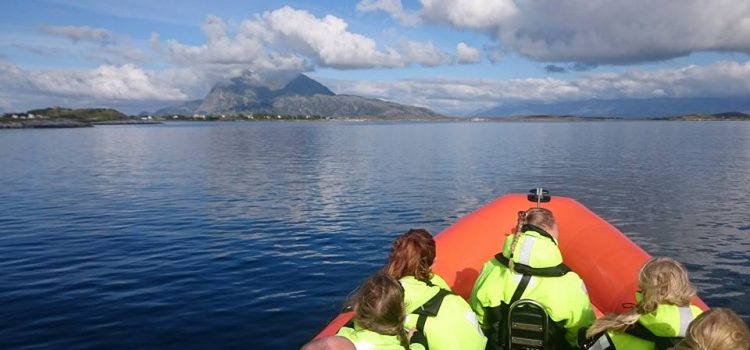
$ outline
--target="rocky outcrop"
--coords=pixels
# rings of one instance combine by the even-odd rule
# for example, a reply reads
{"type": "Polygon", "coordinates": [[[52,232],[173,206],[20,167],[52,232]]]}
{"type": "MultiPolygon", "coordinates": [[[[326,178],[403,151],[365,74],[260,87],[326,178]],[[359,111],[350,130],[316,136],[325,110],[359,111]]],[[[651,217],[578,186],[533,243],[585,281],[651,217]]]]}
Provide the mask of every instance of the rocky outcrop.
{"type": "Polygon", "coordinates": [[[195,113],[198,108],[203,102],[203,100],[191,100],[179,105],[175,106],[166,107],[158,110],[153,113],[142,113],[139,115],[144,116],[152,115],[159,116],[171,116],[175,115],[182,116],[189,116],[195,113]]]}
{"type": "Polygon", "coordinates": [[[32,128],[66,128],[89,127],[94,126],[90,123],[82,122],[66,119],[35,119],[31,120],[25,120],[0,123],[0,129],[9,129],[32,128]]]}

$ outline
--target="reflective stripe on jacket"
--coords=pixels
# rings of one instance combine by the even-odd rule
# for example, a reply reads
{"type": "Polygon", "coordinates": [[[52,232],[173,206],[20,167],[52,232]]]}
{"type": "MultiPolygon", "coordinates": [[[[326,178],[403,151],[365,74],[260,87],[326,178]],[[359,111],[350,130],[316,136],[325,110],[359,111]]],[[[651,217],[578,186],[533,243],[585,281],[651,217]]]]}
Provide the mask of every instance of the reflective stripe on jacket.
{"type": "MultiPolygon", "coordinates": [[[[671,338],[684,337],[689,323],[704,311],[693,305],[682,307],[666,304],[660,304],[654,312],[643,315],[639,318],[638,322],[657,337],[671,338]]],[[[609,331],[608,333],[614,344],[617,349],[650,350],[654,350],[658,348],[654,342],[631,335],[626,333],[609,331]]]]}

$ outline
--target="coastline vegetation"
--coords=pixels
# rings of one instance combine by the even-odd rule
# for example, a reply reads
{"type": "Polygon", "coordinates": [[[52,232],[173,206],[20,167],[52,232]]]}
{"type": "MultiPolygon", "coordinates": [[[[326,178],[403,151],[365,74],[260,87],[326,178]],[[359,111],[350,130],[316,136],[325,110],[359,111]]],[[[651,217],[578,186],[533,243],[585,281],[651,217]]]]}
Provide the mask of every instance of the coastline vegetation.
{"type": "MultiPolygon", "coordinates": [[[[256,113],[246,113],[231,115],[222,114],[218,115],[195,114],[189,115],[180,114],[152,116],[144,113],[138,116],[128,115],[111,108],[82,108],[78,109],[55,107],[50,108],[36,109],[21,113],[6,113],[0,116],[0,128],[47,128],[88,127],[98,125],[137,124],[158,124],[168,121],[274,121],[375,121],[392,120],[379,117],[360,117],[352,118],[315,115],[283,115],[264,112],[256,113]]],[[[593,121],[632,121],[636,120],[665,121],[750,121],[750,114],[738,112],[726,112],[714,114],[693,114],[665,117],[641,118],[597,117],[566,115],[539,115],[484,117],[451,117],[441,120],[449,122],[566,122],[593,121]]],[[[422,121],[422,119],[416,119],[404,118],[397,121],[422,121]]]]}

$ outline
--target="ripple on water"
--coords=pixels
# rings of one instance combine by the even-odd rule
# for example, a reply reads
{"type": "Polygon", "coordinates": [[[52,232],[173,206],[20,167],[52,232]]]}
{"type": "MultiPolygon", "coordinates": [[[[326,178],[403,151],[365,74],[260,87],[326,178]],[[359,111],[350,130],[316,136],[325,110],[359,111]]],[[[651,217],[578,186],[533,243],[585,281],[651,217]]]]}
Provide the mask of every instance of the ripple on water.
{"type": "Polygon", "coordinates": [[[3,133],[0,148],[12,156],[0,158],[0,178],[4,178],[0,208],[0,348],[53,349],[148,348],[296,348],[330,320],[358,284],[385,263],[392,238],[414,226],[436,232],[499,195],[542,185],[559,194],[574,197],[624,232],[653,255],[676,257],[687,265],[702,297],[712,306],[729,306],[748,318],[750,309],[745,302],[750,285],[750,242],[747,209],[750,193],[736,190],[750,184],[750,124],[632,123],[362,124],[310,123],[179,123],[150,127],[99,127],[88,130],[29,130],[23,133],[3,133]]]}

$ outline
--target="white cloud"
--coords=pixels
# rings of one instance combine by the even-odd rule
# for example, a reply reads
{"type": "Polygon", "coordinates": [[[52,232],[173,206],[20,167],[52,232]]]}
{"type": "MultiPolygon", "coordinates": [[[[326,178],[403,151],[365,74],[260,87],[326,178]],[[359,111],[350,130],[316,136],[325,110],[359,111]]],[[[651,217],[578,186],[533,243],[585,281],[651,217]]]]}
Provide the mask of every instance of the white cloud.
{"type": "Polygon", "coordinates": [[[414,42],[416,41],[403,40],[398,46],[398,55],[402,59],[399,61],[417,63],[426,66],[437,66],[449,63],[451,62],[451,57],[434,46],[432,42],[414,42]]]}
{"type": "MultiPolygon", "coordinates": [[[[435,78],[427,79],[408,79],[396,81],[352,81],[321,79],[323,83],[338,93],[375,97],[402,103],[428,107],[447,114],[461,114],[511,101],[550,102],[592,99],[671,97],[733,97],[750,95],[750,62],[722,61],[704,66],[693,65],[675,69],[664,69],[651,71],[631,70],[621,73],[600,73],[584,75],[576,79],[535,78],[502,80],[490,79],[435,78]]],[[[157,71],[144,70],[133,65],[103,65],[95,69],[70,71],[50,70],[24,70],[16,65],[0,62],[0,81],[7,82],[0,86],[0,93],[6,110],[21,105],[39,107],[64,98],[70,105],[95,105],[110,101],[134,104],[145,101],[168,101],[202,97],[212,82],[223,76],[221,72],[184,67],[157,71]]],[[[238,75],[239,70],[230,74],[238,75]]]]}
{"type": "Polygon", "coordinates": [[[750,61],[744,62],[723,61],[704,66],[689,66],[677,69],[666,69],[651,71],[632,70],[622,73],[608,73],[590,74],[574,80],[566,80],[550,78],[536,78],[501,80],[487,79],[456,79],[452,78],[410,79],[392,82],[380,81],[360,81],[324,80],[336,93],[354,94],[385,99],[403,103],[424,106],[449,114],[461,114],[480,109],[492,107],[502,102],[517,101],[527,101],[548,102],[581,100],[595,98],[603,99],[667,97],[733,97],[750,95],[750,61]]]}
{"type": "MultiPolygon", "coordinates": [[[[108,64],[120,65],[128,63],[135,63],[144,62],[148,59],[146,53],[131,43],[128,37],[124,36],[117,36],[105,29],[86,26],[45,26],[40,28],[41,32],[48,35],[61,37],[69,39],[79,47],[77,53],[81,56],[92,61],[108,64]]],[[[66,54],[72,51],[62,47],[50,47],[45,54],[48,56],[66,54]]],[[[32,47],[27,44],[15,44],[29,51],[38,54],[44,54],[45,52],[39,50],[39,46],[32,47]]]]}
{"type": "Polygon", "coordinates": [[[362,0],[357,5],[357,10],[361,12],[366,12],[383,11],[389,14],[396,19],[402,24],[412,26],[420,24],[421,20],[417,13],[405,11],[400,0],[362,0]]]}
{"type": "Polygon", "coordinates": [[[105,29],[101,28],[95,28],[87,26],[45,26],[40,28],[40,31],[46,34],[68,38],[75,43],[86,41],[102,44],[106,44],[111,43],[114,39],[112,33],[105,29]]]}
{"type": "Polygon", "coordinates": [[[470,46],[463,42],[459,42],[457,45],[457,54],[458,62],[465,64],[477,63],[481,62],[481,53],[479,49],[470,46]]]}
{"type": "Polygon", "coordinates": [[[205,44],[197,46],[183,44],[175,40],[168,40],[165,45],[161,45],[159,33],[151,33],[150,44],[153,49],[166,55],[171,62],[182,66],[189,66],[200,65],[203,69],[228,71],[241,67],[258,71],[267,70],[308,70],[309,65],[302,56],[291,54],[284,54],[276,52],[267,52],[264,41],[267,36],[265,27],[256,20],[247,20],[242,23],[237,34],[231,37],[228,32],[226,24],[219,18],[215,16],[208,16],[202,28],[208,40],[205,44]]]}
{"type": "Polygon", "coordinates": [[[422,8],[420,11],[420,16],[430,22],[445,23],[457,27],[475,29],[482,29],[493,28],[504,22],[517,16],[520,11],[514,1],[510,0],[494,0],[490,1],[482,0],[421,0],[422,8]]]}
{"type": "Polygon", "coordinates": [[[291,48],[310,57],[314,57],[320,65],[341,68],[362,68],[376,66],[392,66],[398,64],[393,54],[379,50],[375,41],[362,35],[347,31],[348,24],[340,18],[330,15],[320,19],[305,11],[284,7],[277,10],[263,13],[262,18],[271,31],[272,41],[277,45],[291,48]]]}
{"type": "Polygon", "coordinates": [[[380,47],[372,38],[349,31],[347,22],[338,17],[330,15],[317,17],[306,11],[286,6],[276,10],[268,11],[240,23],[239,28],[234,36],[230,35],[224,22],[216,16],[209,16],[202,29],[207,38],[206,44],[196,46],[184,44],[174,40],[169,40],[162,46],[158,34],[152,34],[150,42],[152,47],[167,55],[171,62],[182,65],[208,64],[229,66],[241,64],[255,71],[274,70],[311,70],[313,65],[342,69],[405,67],[411,65],[432,66],[449,63],[451,58],[429,42],[418,42],[402,40],[392,47],[380,47]]]}
{"type": "Polygon", "coordinates": [[[156,73],[145,71],[131,64],[127,64],[120,66],[102,65],[97,68],[88,70],[24,70],[14,65],[6,63],[0,63],[0,81],[8,82],[0,86],[0,90],[36,95],[94,99],[101,100],[153,100],[162,101],[187,99],[187,95],[177,87],[167,85],[165,81],[157,81],[156,73]]]}
{"type": "MultiPolygon", "coordinates": [[[[423,22],[444,24],[460,29],[476,30],[487,34],[504,48],[536,60],[564,62],[583,62],[593,64],[626,64],[662,60],[701,51],[724,51],[750,53],[750,2],[743,0],[665,0],[661,1],[641,0],[622,1],[560,0],[535,0],[525,1],[503,0],[488,1],[478,0],[421,0],[421,7],[416,11],[423,22]]],[[[384,10],[398,19],[398,10],[403,8],[399,0],[387,1],[388,6],[375,6],[368,1],[359,3],[371,11],[384,10]]]]}

